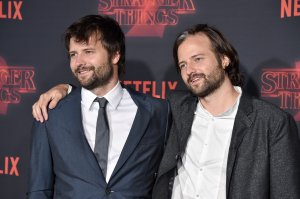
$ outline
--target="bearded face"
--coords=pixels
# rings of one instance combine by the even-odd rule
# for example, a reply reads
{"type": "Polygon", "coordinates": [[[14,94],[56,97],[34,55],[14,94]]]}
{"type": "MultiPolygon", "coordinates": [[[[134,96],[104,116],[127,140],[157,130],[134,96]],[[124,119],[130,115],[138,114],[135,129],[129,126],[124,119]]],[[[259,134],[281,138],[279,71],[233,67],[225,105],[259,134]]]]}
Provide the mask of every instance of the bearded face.
{"type": "Polygon", "coordinates": [[[114,68],[112,62],[109,57],[107,50],[102,46],[101,41],[98,40],[96,36],[91,37],[88,43],[75,41],[77,40],[71,37],[70,44],[70,48],[69,52],[70,58],[70,64],[72,72],[81,85],[83,87],[89,90],[92,90],[98,87],[104,86],[108,84],[113,77],[114,72],[114,68]]]}
{"type": "Polygon", "coordinates": [[[202,98],[208,96],[221,86],[225,79],[225,71],[219,66],[213,66],[214,70],[206,74],[202,73],[192,73],[188,75],[188,78],[186,83],[185,83],[189,90],[195,95],[202,98]]]}
{"type": "Polygon", "coordinates": [[[226,75],[225,71],[222,66],[221,61],[216,56],[211,47],[210,39],[205,35],[200,33],[198,34],[189,36],[179,45],[177,53],[178,53],[178,65],[180,69],[182,78],[185,84],[190,91],[194,94],[199,97],[206,97],[212,93],[222,85],[225,80],[226,75]]]}
{"type": "Polygon", "coordinates": [[[92,66],[94,65],[86,66],[78,66],[77,68],[73,73],[73,74],[79,82],[81,86],[89,90],[106,85],[109,82],[113,75],[113,68],[112,64],[108,62],[100,66],[92,66]]]}

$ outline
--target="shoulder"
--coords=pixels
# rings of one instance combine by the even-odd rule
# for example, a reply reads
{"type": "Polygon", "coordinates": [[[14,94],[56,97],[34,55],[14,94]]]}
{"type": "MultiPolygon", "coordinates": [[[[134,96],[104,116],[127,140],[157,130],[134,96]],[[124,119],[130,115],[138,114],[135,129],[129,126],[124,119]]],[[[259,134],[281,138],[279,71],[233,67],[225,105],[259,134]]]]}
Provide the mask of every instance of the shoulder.
{"type": "Polygon", "coordinates": [[[153,105],[162,106],[166,106],[167,104],[166,100],[158,98],[155,98],[149,95],[142,93],[139,92],[129,87],[125,86],[126,90],[127,90],[131,97],[135,102],[138,101],[144,101],[153,105]]]}
{"type": "Polygon", "coordinates": [[[193,96],[189,91],[181,90],[174,90],[169,92],[167,97],[169,100],[180,99],[185,99],[190,97],[193,96]]]}
{"type": "Polygon", "coordinates": [[[261,119],[261,121],[265,121],[267,120],[269,121],[275,125],[279,123],[285,122],[289,120],[293,120],[291,115],[288,113],[281,109],[277,106],[269,102],[262,99],[251,96],[248,95],[243,93],[242,98],[241,96],[240,106],[242,110],[252,109],[251,111],[253,112],[256,117],[261,119]]]}
{"type": "Polygon", "coordinates": [[[246,94],[245,95],[243,94],[242,98],[240,103],[242,103],[246,100],[250,100],[253,106],[254,110],[261,112],[265,114],[270,114],[283,115],[287,115],[287,112],[284,111],[277,106],[263,99],[258,98],[251,96],[250,96],[246,94]]]}
{"type": "Polygon", "coordinates": [[[191,93],[188,91],[178,90],[174,91],[176,90],[172,91],[171,90],[167,97],[167,99],[169,102],[171,106],[171,107],[175,107],[179,106],[180,107],[185,104],[193,104],[197,102],[198,100],[196,96],[195,96],[191,93]]]}
{"type": "Polygon", "coordinates": [[[72,92],[60,100],[57,105],[54,109],[48,109],[49,113],[49,117],[52,114],[61,114],[61,112],[66,112],[71,110],[74,109],[75,106],[78,105],[80,106],[81,98],[81,88],[75,88],[77,89],[73,89],[72,92]]]}

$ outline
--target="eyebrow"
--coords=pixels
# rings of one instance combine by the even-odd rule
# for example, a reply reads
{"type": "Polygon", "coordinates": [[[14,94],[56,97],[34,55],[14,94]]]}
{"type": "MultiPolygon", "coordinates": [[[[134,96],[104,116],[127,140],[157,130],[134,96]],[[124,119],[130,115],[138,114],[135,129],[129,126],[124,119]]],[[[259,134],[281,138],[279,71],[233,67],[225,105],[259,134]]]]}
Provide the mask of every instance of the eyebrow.
{"type": "MultiPolygon", "coordinates": [[[[190,57],[189,59],[190,59],[194,58],[198,56],[202,56],[206,54],[203,53],[200,53],[196,54],[190,57]]],[[[185,61],[181,61],[177,63],[179,64],[178,65],[182,64],[180,63],[185,63],[185,61]]]]}
{"type": "Polygon", "coordinates": [[[93,47],[86,47],[88,48],[84,48],[83,51],[91,50],[95,50],[95,48],[93,47]]]}
{"type": "MultiPolygon", "coordinates": [[[[91,47],[87,47],[89,48],[84,48],[83,51],[90,50],[95,50],[95,48],[91,47]]],[[[73,51],[69,51],[69,53],[73,53],[78,51],[75,50],[73,51]]]]}
{"type": "Polygon", "coordinates": [[[189,58],[194,58],[198,56],[202,56],[206,54],[203,53],[199,53],[199,54],[194,55],[189,58]]]}
{"type": "Polygon", "coordinates": [[[185,63],[185,61],[181,61],[177,63],[179,64],[177,65],[182,65],[180,64],[185,63]]]}

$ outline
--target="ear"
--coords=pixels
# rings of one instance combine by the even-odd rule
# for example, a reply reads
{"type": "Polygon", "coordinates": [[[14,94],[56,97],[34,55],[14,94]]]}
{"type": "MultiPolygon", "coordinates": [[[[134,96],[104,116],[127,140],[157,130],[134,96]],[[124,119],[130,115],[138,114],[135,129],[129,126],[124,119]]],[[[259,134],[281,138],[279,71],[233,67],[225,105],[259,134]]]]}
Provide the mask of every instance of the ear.
{"type": "Polygon", "coordinates": [[[222,59],[222,68],[224,69],[230,64],[230,60],[225,54],[222,59]]]}
{"type": "Polygon", "coordinates": [[[120,54],[121,53],[117,52],[112,56],[112,58],[111,62],[112,60],[112,64],[117,64],[120,59],[120,54]]]}

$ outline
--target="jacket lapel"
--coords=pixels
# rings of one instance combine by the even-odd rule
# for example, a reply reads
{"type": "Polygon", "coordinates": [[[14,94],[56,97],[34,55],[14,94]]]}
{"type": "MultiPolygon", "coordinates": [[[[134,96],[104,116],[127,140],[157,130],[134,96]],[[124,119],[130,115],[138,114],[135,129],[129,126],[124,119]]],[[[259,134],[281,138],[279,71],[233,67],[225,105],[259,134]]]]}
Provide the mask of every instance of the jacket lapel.
{"type": "Polygon", "coordinates": [[[252,121],[249,115],[253,112],[253,108],[252,105],[251,100],[247,95],[243,94],[242,95],[239,105],[238,111],[236,116],[232,133],[231,143],[230,144],[227,163],[226,185],[226,193],[228,198],[230,184],[233,170],[237,154],[238,149],[244,137],[248,132],[251,125],[252,125],[252,121]]]}
{"type": "MultiPolygon", "coordinates": [[[[102,176],[101,178],[102,178],[101,182],[105,182],[105,179],[101,171],[95,156],[91,148],[90,147],[85,135],[82,122],[81,101],[81,88],[77,88],[72,92],[71,92],[66,105],[69,111],[65,111],[69,113],[69,120],[67,120],[69,123],[65,125],[69,128],[72,135],[78,137],[78,147],[81,147],[83,156],[86,158],[87,162],[98,176],[102,176]]],[[[99,183],[100,182],[98,177],[97,178],[93,180],[99,183]]]]}
{"type": "Polygon", "coordinates": [[[175,95],[170,95],[168,98],[171,104],[173,123],[171,129],[170,135],[168,139],[168,144],[165,150],[163,158],[159,168],[158,178],[165,173],[176,167],[177,163],[181,159],[183,154],[184,154],[187,141],[191,133],[191,129],[193,121],[194,116],[194,112],[198,102],[197,97],[190,95],[183,100],[179,101],[180,97],[178,97],[175,92],[175,95]]]}
{"type": "Polygon", "coordinates": [[[180,106],[182,106],[182,111],[177,114],[181,116],[177,122],[180,123],[178,134],[179,142],[179,148],[180,146],[179,154],[178,155],[182,156],[185,151],[188,139],[191,133],[191,130],[194,118],[194,114],[198,101],[196,97],[189,97],[186,102],[185,100],[180,106]]]}
{"type": "Polygon", "coordinates": [[[122,167],[126,161],[134,151],[145,132],[151,117],[151,105],[145,100],[145,96],[139,94],[134,91],[127,89],[131,96],[133,100],[136,104],[138,108],[137,111],[135,118],[130,131],[127,139],[123,148],[120,156],[112,174],[111,179],[113,179],[113,178],[122,167]]]}

